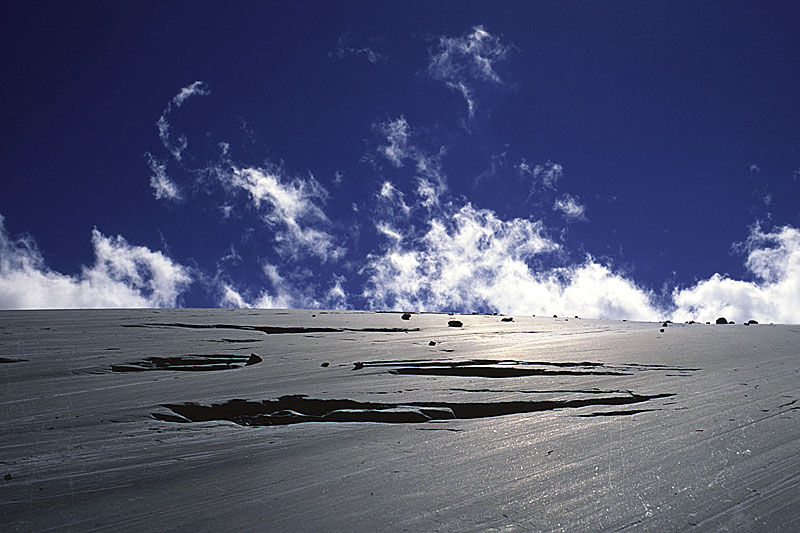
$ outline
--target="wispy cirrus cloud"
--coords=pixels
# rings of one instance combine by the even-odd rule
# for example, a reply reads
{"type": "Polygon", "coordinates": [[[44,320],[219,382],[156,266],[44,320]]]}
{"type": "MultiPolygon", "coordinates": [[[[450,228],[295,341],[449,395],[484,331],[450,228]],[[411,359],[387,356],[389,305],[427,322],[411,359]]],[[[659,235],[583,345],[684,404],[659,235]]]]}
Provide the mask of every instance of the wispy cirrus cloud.
{"type": "Polygon", "coordinates": [[[402,167],[407,159],[413,159],[416,155],[417,151],[415,147],[411,146],[409,142],[410,132],[410,127],[405,117],[401,116],[394,120],[388,120],[378,125],[378,129],[384,134],[386,143],[379,146],[378,151],[397,168],[402,167]]]}
{"type": "Polygon", "coordinates": [[[587,221],[585,214],[586,209],[584,205],[580,203],[579,198],[568,194],[563,194],[561,197],[556,199],[552,209],[561,213],[563,218],[568,222],[587,221]]]}
{"type": "Polygon", "coordinates": [[[433,154],[421,149],[412,142],[412,131],[406,119],[402,116],[396,119],[383,122],[374,126],[384,137],[384,142],[378,148],[378,153],[390,162],[397,169],[404,167],[409,162],[413,165],[414,173],[415,191],[424,206],[431,207],[439,203],[439,199],[447,190],[447,184],[445,175],[442,169],[441,159],[445,152],[445,148],[441,146],[438,153],[433,154]]]}
{"type": "MultiPolygon", "coordinates": [[[[258,167],[239,163],[232,160],[230,143],[224,141],[216,143],[219,150],[215,162],[201,162],[195,165],[187,165],[182,155],[188,144],[185,134],[173,135],[167,117],[192,97],[211,95],[210,87],[204,81],[197,81],[182,88],[167,104],[158,121],[159,136],[165,148],[171,152],[178,165],[178,171],[190,180],[191,186],[183,190],[217,199],[216,210],[226,219],[247,211],[242,209],[240,191],[245,193],[245,207],[258,214],[262,222],[272,229],[275,249],[289,259],[297,259],[307,254],[320,258],[323,262],[337,260],[344,252],[327,228],[332,224],[321,208],[328,196],[327,190],[309,173],[308,177],[289,177],[282,165],[265,164],[258,167]]],[[[168,175],[166,163],[146,153],[151,173],[150,184],[156,199],[182,200],[181,189],[168,175]]]]}
{"type": "Polygon", "coordinates": [[[122,236],[109,237],[94,229],[91,236],[95,257],[94,265],[82,268],[79,275],[67,275],[51,270],[46,264],[33,239],[29,237],[12,238],[5,229],[4,220],[0,215],[0,308],[18,309],[25,308],[94,308],[117,307],[173,307],[178,305],[180,297],[192,282],[190,269],[175,262],[160,252],[141,246],[130,245],[122,236]]]}
{"type": "Polygon", "coordinates": [[[275,265],[266,262],[262,267],[263,274],[268,285],[268,289],[263,289],[256,295],[251,295],[248,290],[241,292],[230,281],[217,280],[217,291],[219,295],[217,304],[221,307],[244,308],[284,309],[289,308],[317,308],[340,309],[348,308],[347,295],[343,287],[344,277],[333,276],[329,285],[322,298],[317,298],[318,287],[311,284],[302,285],[287,279],[279,273],[279,268],[275,265]]]}
{"type": "Polygon", "coordinates": [[[180,200],[181,196],[177,185],[174,181],[170,179],[166,172],[166,163],[160,161],[155,158],[148,152],[145,155],[151,172],[150,185],[154,195],[155,199],[180,200]]]}
{"type": "Polygon", "coordinates": [[[480,84],[502,84],[502,80],[495,69],[496,64],[506,58],[511,48],[481,26],[474,26],[470,32],[458,37],[440,37],[437,48],[430,53],[427,71],[433,79],[442,82],[449,88],[461,94],[466,103],[469,117],[474,117],[476,105],[475,88],[480,84]]]}
{"type": "Polygon", "coordinates": [[[548,160],[543,164],[537,164],[532,166],[523,158],[518,164],[514,166],[520,176],[531,180],[531,195],[536,190],[540,188],[555,190],[558,182],[562,179],[564,174],[563,167],[559,164],[548,160]]]}
{"type": "Polygon", "coordinates": [[[200,81],[196,81],[180,89],[178,93],[170,100],[164,109],[156,124],[158,129],[160,139],[163,145],[172,155],[176,161],[182,161],[182,152],[187,148],[188,144],[186,136],[180,133],[175,139],[171,132],[171,128],[168,118],[173,109],[180,108],[188,98],[195,96],[207,96],[211,94],[211,90],[207,83],[200,81]]]}
{"type": "Polygon", "coordinates": [[[306,178],[287,179],[281,168],[239,167],[233,166],[224,170],[218,169],[216,175],[228,189],[245,191],[252,205],[263,214],[263,220],[275,228],[275,242],[279,251],[294,258],[308,252],[324,261],[336,261],[345,251],[336,244],[335,237],[323,228],[331,223],[320,206],[327,199],[327,191],[311,174],[306,178]]]}
{"type": "Polygon", "coordinates": [[[328,57],[342,59],[348,56],[362,57],[368,60],[370,63],[375,64],[387,60],[387,56],[377,52],[372,48],[368,46],[356,46],[354,40],[349,33],[342,34],[337,40],[336,48],[328,53],[328,57]]]}
{"type": "MultiPolygon", "coordinates": [[[[183,153],[188,147],[187,137],[183,134],[174,135],[168,117],[174,110],[181,107],[186,100],[194,96],[206,96],[212,94],[208,85],[202,81],[196,81],[178,90],[177,94],[170,99],[156,123],[160,140],[163,146],[172,156],[177,163],[182,163],[183,153]]],[[[153,156],[149,151],[144,154],[151,174],[150,185],[156,199],[177,201],[182,199],[178,185],[167,175],[167,162],[153,156]]]]}

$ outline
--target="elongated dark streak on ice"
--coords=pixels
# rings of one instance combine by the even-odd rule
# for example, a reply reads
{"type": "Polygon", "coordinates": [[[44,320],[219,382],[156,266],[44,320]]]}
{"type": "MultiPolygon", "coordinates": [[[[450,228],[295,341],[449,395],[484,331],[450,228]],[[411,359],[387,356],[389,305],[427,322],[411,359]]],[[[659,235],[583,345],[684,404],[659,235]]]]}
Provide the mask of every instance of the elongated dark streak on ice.
{"type": "Polygon", "coordinates": [[[11,363],[26,362],[29,360],[17,358],[10,358],[0,357],[0,363],[11,363]]]}
{"type": "Polygon", "coordinates": [[[144,328],[159,327],[167,327],[193,329],[228,329],[250,331],[259,331],[266,334],[297,334],[320,333],[361,332],[377,332],[396,333],[415,332],[421,330],[418,328],[344,328],[322,327],[290,327],[268,326],[253,326],[229,324],[200,324],[178,323],[148,323],[146,324],[134,324],[124,325],[121,327],[140,327],[144,328]]]}
{"type": "Polygon", "coordinates": [[[247,426],[284,425],[306,422],[371,422],[394,423],[419,423],[437,420],[470,419],[494,417],[517,414],[606,405],[626,405],[646,402],[655,399],[676,396],[672,393],[649,395],[631,394],[623,397],[598,397],[551,401],[509,401],[478,403],[432,402],[413,402],[400,404],[333,400],[310,399],[302,395],[283,396],[278,399],[259,402],[242,400],[231,400],[223,404],[201,405],[192,403],[180,404],[161,404],[185,420],[177,419],[175,415],[152,413],[153,418],[171,422],[182,421],[206,422],[216,420],[224,420],[247,426]]]}
{"type": "Polygon", "coordinates": [[[148,357],[142,360],[121,365],[112,365],[111,370],[115,372],[131,372],[160,370],[183,371],[208,371],[231,370],[262,363],[262,358],[253,352],[249,356],[236,354],[190,355],[167,357],[148,357]]]}
{"type": "Polygon", "coordinates": [[[622,416],[629,416],[645,412],[652,412],[660,410],[658,409],[640,409],[636,410],[618,410],[614,411],[594,412],[594,413],[575,415],[581,417],[599,417],[622,416]]]}

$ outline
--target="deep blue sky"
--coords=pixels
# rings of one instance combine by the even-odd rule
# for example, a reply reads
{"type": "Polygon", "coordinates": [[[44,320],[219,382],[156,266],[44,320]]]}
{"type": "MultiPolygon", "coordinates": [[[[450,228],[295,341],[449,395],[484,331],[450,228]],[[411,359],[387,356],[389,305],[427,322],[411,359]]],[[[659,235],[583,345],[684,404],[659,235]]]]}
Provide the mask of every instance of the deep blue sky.
{"type": "MultiPolygon", "coordinates": [[[[81,280],[95,259],[91,230],[157,251],[192,270],[192,283],[174,303],[189,306],[218,306],[221,287],[227,284],[252,304],[262,292],[275,295],[278,288],[262,267],[272,264],[291,291],[306,295],[290,305],[326,304],[325,293],[337,279],[351,308],[400,305],[363,296],[373,270],[363,268],[392,247],[375,227],[380,219],[404,228],[403,251],[418,250],[432,219],[447,220],[464,205],[493,212],[497,219],[539,221],[560,252],[523,257],[532,275],[585,264],[587,257],[651,294],[657,305],[670,307],[669,295],[718,273],[736,280],[757,281],[742,246],[758,221],[763,232],[800,225],[800,6],[796,2],[578,2],[259,2],[249,3],[167,2],[5,3],[0,16],[2,116],[0,215],[17,252],[22,235],[34,240],[44,260],[37,268],[81,280]],[[276,207],[207,177],[209,168],[222,162],[220,143],[228,143],[224,167],[272,169],[283,185],[312,176],[324,191],[311,197],[323,215],[308,223],[333,238],[340,256],[279,251],[281,223],[263,221],[276,207]],[[477,55],[488,54],[495,80],[477,74],[470,53],[452,56],[454,71],[437,72],[430,64],[447,42],[468,44],[478,27],[488,35],[477,55]],[[444,182],[437,214],[416,205],[414,165],[420,153],[436,160],[444,182]],[[402,118],[408,124],[409,156],[398,168],[385,154],[387,124],[402,118]],[[181,200],[155,199],[147,154],[166,165],[166,175],[180,188],[181,200]],[[386,180],[402,193],[412,212],[403,221],[389,216],[378,194],[386,180]],[[187,146],[178,162],[159,138],[156,123],[165,113],[174,140],[185,134],[187,146]],[[555,163],[564,171],[554,187],[536,186],[533,173],[519,169],[523,160],[530,168],[555,163]],[[210,94],[194,94],[164,113],[174,96],[199,80],[210,94]],[[571,219],[552,207],[568,194],[585,212],[571,219]],[[459,81],[469,89],[475,112],[470,115],[459,81]],[[222,260],[234,246],[238,260],[222,260]],[[221,205],[230,206],[233,216],[222,217],[221,205]]],[[[427,307],[496,311],[497,305],[438,298],[435,303],[427,307]]]]}

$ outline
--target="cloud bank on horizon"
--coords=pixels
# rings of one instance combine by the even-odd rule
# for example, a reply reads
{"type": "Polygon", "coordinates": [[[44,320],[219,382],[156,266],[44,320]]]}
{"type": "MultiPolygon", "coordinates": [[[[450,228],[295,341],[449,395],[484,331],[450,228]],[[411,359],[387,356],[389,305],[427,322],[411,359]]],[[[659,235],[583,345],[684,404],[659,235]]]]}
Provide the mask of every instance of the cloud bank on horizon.
{"type": "MultiPolygon", "coordinates": [[[[245,150],[206,123],[191,131],[177,130],[171,119],[189,108],[198,96],[213,102],[212,85],[197,80],[177,90],[155,122],[162,157],[147,150],[143,167],[148,168],[152,200],[185,216],[210,219],[232,237],[213,263],[201,264],[191,255],[175,256],[93,230],[89,236],[95,261],[75,274],[53,271],[31,235],[12,236],[0,216],[0,308],[165,307],[181,306],[190,288],[204,292],[210,305],[247,308],[352,308],[549,315],[638,320],[711,321],[720,316],[739,322],[754,318],[762,322],[800,323],[800,230],[787,224],[764,229],[766,221],[754,220],[745,242],[736,244],[750,279],[737,279],[718,273],[690,284],[665,284],[659,292],[638,281],[629,269],[614,266],[613,260],[592,253],[590,244],[570,240],[572,226],[593,224],[593,213],[606,207],[570,187],[569,162],[520,158],[512,165],[505,152],[494,155],[491,171],[474,183],[492,183],[502,168],[515,203],[529,215],[520,216],[483,204],[480,192],[468,196],[462,186],[472,178],[450,171],[450,156],[491,118],[481,112],[492,104],[482,96],[507,83],[496,71],[499,63],[513,72],[510,57],[526,53],[483,26],[474,26],[461,35],[441,35],[418,65],[428,82],[439,83],[467,105],[460,116],[453,117],[454,133],[444,133],[434,124],[417,125],[403,115],[366,118],[360,128],[365,149],[359,162],[363,178],[331,168],[326,171],[333,179],[320,180],[310,170],[313,153],[303,162],[248,157],[245,150]],[[246,267],[258,272],[246,276],[246,267]]],[[[349,56],[366,58],[375,69],[393,59],[358,43],[349,35],[339,38],[328,60],[347,61],[349,56]]]]}

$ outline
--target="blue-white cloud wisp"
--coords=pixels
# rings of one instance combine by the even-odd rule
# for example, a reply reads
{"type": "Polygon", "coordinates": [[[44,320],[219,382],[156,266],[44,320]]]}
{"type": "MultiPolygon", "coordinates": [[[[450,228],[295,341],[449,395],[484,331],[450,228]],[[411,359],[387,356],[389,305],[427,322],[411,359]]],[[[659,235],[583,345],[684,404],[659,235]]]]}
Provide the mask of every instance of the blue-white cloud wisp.
{"type": "MultiPolygon", "coordinates": [[[[181,164],[183,157],[183,152],[188,148],[188,141],[185,135],[181,134],[175,135],[168,119],[170,114],[182,106],[187,99],[194,96],[207,96],[211,94],[209,86],[204,81],[196,81],[180,89],[180,90],[167,104],[156,123],[161,144],[170,154],[176,163],[181,164]]],[[[167,174],[167,160],[159,160],[149,152],[145,152],[145,157],[151,173],[150,184],[155,198],[176,201],[182,200],[182,196],[177,185],[167,174]]]]}
{"type": "Polygon", "coordinates": [[[443,83],[450,89],[460,93],[467,105],[467,111],[470,118],[474,117],[476,108],[476,93],[478,88],[484,85],[499,85],[503,83],[496,69],[496,64],[506,58],[511,48],[481,26],[474,26],[470,32],[458,37],[440,37],[437,47],[431,51],[427,71],[432,78],[443,83]]]}

